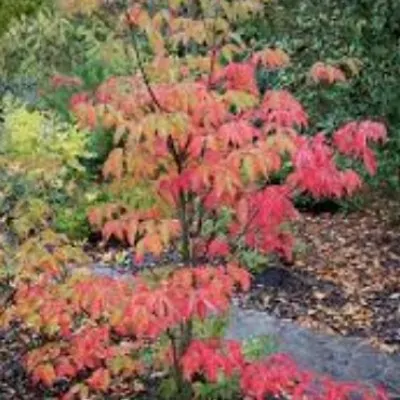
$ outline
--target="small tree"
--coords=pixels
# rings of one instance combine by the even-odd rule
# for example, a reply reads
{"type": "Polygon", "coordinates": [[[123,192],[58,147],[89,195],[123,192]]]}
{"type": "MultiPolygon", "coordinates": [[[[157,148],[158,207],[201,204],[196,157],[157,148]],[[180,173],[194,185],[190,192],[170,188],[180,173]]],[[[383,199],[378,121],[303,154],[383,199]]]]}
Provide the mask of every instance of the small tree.
{"type": "MultiPolygon", "coordinates": [[[[128,190],[136,185],[148,186],[154,205],[146,210],[130,210],[123,204],[110,204],[92,209],[88,216],[93,227],[101,231],[106,241],[114,237],[131,245],[138,261],[148,252],[156,257],[172,248],[178,250],[183,267],[151,283],[138,277],[135,282],[97,277],[69,277],[61,284],[53,278],[61,273],[54,265],[37,284],[22,286],[17,293],[14,314],[30,322],[35,329],[53,336],[53,342],[29,354],[27,364],[36,381],[51,385],[58,379],[86,380],[73,386],[64,398],[85,397],[90,388],[106,392],[111,385],[111,377],[143,375],[156,368],[156,361],[150,367],[141,361],[143,349],[151,348],[170,369],[175,398],[192,399],[194,387],[189,383],[201,377],[214,382],[222,374],[228,377],[240,377],[241,391],[248,396],[262,400],[267,394],[301,396],[310,394],[316,381],[282,356],[253,364],[246,360],[238,343],[218,340],[197,340],[193,324],[211,315],[226,312],[235,288],[250,289],[250,275],[237,264],[239,249],[254,249],[264,254],[275,252],[291,258],[292,237],[286,225],[298,216],[292,200],[297,193],[307,192],[316,197],[340,197],[351,194],[362,184],[356,171],[339,169],[335,161],[337,152],[362,158],[371,174],[376,169],[374,156],[367,143],[386,138],[385,127],[372,121],[349,123],[335,133],[332,145],[322,133],[312,138],[300,135],[309,118],[301,105],[289,92],[270,90],[260,93],[255,75],[259,69],[274,69],[289,64],[289,57],[280,49],[263,49],[239,60],[245,46],[233,30],[240,19],[262,10],[262,1],[192,1],[172,0],[164,2],[138,2],[123,15],[135,52],[138,72],[131,77],[114,77],[102,84],[93,94],[80,93],[71,97],[71,108],[82,126],[100,126],[113,132],[115,145],[103,167],[103,176],[128,190]],[[151,48],[152,58],[140,49],[146,45],[151,48]]],[[[322,398],[347,398],[355,387],[316,382],[322,398]]]]}
{"type": "MultiPolygon", "coordinates": [[[[152,210],[138,211],[127,210],[121,203],[90,210],[89,219],[94,228],[101,229],[106,240],[114,237],[127,242],[134,247],[137,258],[141,258],[147,252],[157,256],[170,246],[179,248],[184,265],[194,265],[196,261],[218,257],[233,259],[239,248],[248,247],[264,253],[276,251],[287,257],[291,257],[292,239],[286,225],[297,215],[292,201],[295,195],[306,192],[317,198],[351,196],[361,185],[361,179],[353,169],[341,170],[336,163],[338,153],[362,159],[370,175],[376,172],[376,160],[368,143],[386,139],[386,130],[382,124],[370,121],[348,123],[333,134],[333,145],[323,132],[311,138],[300,134],[308,125],[308,116],[300,103],[286,90],[268,90],[261,94],[256,79],[258,69],[274,69],[286,66],[290,59],[282,50],[269,48],[254,53],[240,62],[226,62],[225,55],[240,52],[241,46],[235,47],[231,41],[236,20],[262,8],[262,2],[252,1],[236,2],[234,7],[229,1],[204,1],[197,2],[171,1],[159,8],[136,5],[125,14],[136,53],[139,70],[133,77],[113,77],[99,87],[93,95],[79,94],[71,99],[72,108],[82,125],[101,126],[114,131],[114,146],[103,168],[103,178],[116,180],[121,185],[147,185],[155,202],[152,210]],[[144,35],[154,54],[146,63],[138,46],[144,35]],[[230,219],[220,231],[212,229],[211,223],[227,213],[230,219]],[[189,51],[195,45],[196,51],[189,51]]],[[[332,83],[345,77],[340,70],[318,63],[312,72],[315,79],[324,79],[332,83]]]]}

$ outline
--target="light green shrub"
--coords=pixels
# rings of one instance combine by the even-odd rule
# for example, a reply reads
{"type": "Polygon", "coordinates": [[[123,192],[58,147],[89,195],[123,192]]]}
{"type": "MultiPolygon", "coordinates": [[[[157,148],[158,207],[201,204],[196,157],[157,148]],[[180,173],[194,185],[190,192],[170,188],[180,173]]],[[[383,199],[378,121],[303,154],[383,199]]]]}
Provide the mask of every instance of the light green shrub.
{"type": "Polygon", "coordinates": [[[17,164],[23,169],[29,167],[30,171],[41,170],[48,176],[55,176],[64,173],[66,168],[78,170],[82,169],[78,159],[91,156],[86,152],[86,146],[88,135],[69,124],[60,122],[55,115],[49,112],[30,110],[22,103],[10,97],[5,97],[4,102],[4,122],[0,132],[0,156],[9,162],[17,164]]]}
{"type": "Polygon", "coordinates": [[[20,20],[11,23],[0,41],[0,76],[9,81],[19,79],[24,76],[34,77],[39,83],[57,71],[69,74],[74,68],[98,57],[100,53],[100,44],[111,34],[103,24],[95,18],[85,19],[79,22],[70,19],[51,9],[44,9],[33,16],[21,16],[20,20]]]}
{"type": "Polygon", "coordinates": [[[0,126],[0,200],[1,210],[0,215],[5,217],[9,230],[20,238],[27,238],[33,231],[44,228],[52,222],[54,204],[59,204],[71,198],[77,187],[76,180],[83,176],[84,170],[81,161],[91,155],[86,150],[88,135],[84,132],[80,131],[73,125],[61,122],[53,113],[31,110],[24,104],[10,97],[6,97],[3,101],[4,115],[4,121],[0,126]]]}

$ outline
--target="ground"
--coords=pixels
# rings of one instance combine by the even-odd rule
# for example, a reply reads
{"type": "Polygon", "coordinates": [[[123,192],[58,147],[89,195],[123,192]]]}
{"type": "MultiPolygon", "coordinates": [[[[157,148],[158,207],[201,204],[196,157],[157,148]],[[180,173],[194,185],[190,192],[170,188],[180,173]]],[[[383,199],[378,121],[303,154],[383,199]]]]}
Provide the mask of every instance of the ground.
{"type": "Polygon", "coordinates": [[[258,276],[255,283],[255,289],[243,300],[246,306],[267,311],[279,317],[294,320],[302,326],[328,333],[363,337],[382,351],[390,353],[400,352],[400,232],[398,228],[399,209],[396,201],[377,199],[368,208],[347,215],[341,212],[304,213],[297,228],[301,249],[290,266],[279,263],[258,276]]]}

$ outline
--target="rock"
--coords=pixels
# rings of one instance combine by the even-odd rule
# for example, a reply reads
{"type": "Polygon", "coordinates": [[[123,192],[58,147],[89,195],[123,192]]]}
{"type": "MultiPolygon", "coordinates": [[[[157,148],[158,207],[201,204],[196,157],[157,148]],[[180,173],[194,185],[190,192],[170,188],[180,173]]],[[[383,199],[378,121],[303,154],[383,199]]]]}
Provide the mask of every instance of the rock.
{"type": "Polygon", "coordinates": [[[347,381],[355,381],[366,384],[386,387],[392,400],[400,398],[400,357],[379,352],[363,342],[360,338],[323,335],[298,326],[291,322],[281,320],[264,312],[249,310],[244,310],[234,305],[231,315],[231,320],[225,337],[231,339],[244,340],[255,336],[270,335],[278,344],[278,350],[289,354],[301,367],[323,374],[327,374],[338,380],[347,381]]]}

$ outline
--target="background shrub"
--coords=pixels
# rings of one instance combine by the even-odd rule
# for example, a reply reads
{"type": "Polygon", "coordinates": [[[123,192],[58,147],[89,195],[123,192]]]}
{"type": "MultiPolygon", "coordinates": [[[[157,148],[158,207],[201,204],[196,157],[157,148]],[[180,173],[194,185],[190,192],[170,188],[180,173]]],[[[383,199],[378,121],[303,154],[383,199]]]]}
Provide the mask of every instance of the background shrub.
{"type": "Polygon", "coordinates": [[[50,8],[44,8],[34,15],[22,15],[18,21],[11,21],[0,42],[0,75],[3,85],[24,77],[34,78],[37,83],[43,84],[56,72],[69,75],[74,74],[86,76],[88,83],[95,84],[99,83],[98,70],[99,63],[110,74],[125,73],[130,66],[120,40],[116,38],[117,32],[113,31],[98,18],[69,18],[58,11],[50,8]]]}
{"type": "Polygon", "coordinates": [[[0,3],[0,37],[6,30],[10,23],[24,15],[32,15],[45,4],[50,2],[47,0],[2,0],[0,3]]]}
{"type": "Polygon", "coordinates": [[[11,233],[15,234],[20,239],[25,239],[32,233],[47,227],[51,222],[53,215],[52,206],[62,203],[73,196],[76,191],[75,179],[85,173],[80,161],[90,156],[86,150],[87,135],[72,125],[60,121],[54,113],[31,110],[23,103],[8,96],[3,100],[4,120],[0,127],[0,167],[2,182],[0,195],[1,215],[5,220],[11,233]]]}
{"type": "Polygon", "coordinates": [[[311,124],[316,129],[308,134],[315,134],[315,130],[324,130],[331,133],[336,128],[339,121],[357,119],[366,115],[383,120],[389,128],[390,141],[379,152],[380,170],[377,176],[367,181],[374,186],[388,185],[391,190],[399,188],[400,148],[400,81],[399,77],[400,63],[400,2],[393,0],[364,0],[353,2],[342,0],[323,0],[316,3],[309,0],[278,0],[267,3],[266,17],[252,24],[244,24],[241,29],[244,36],[252,46],[276,45],[288,51],[292,60],[290,68],[263,77],[263,84],[267,87],[284,87],[295,93],[305,106],[310,115],[311,124]],[[318,60],[339,65],[343,68],[351,79],[346,83],[328,87],[321,85],[307,86],[307,74],[311,66],[318,60]]]}

